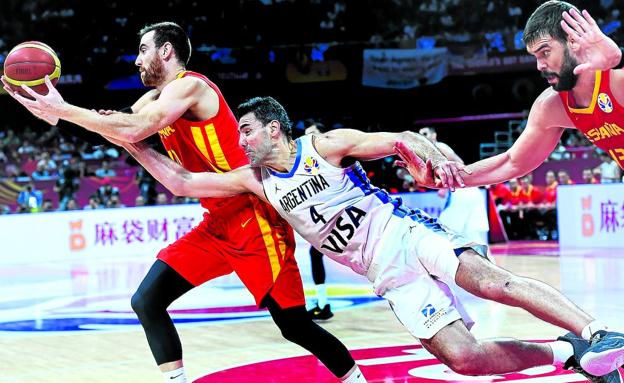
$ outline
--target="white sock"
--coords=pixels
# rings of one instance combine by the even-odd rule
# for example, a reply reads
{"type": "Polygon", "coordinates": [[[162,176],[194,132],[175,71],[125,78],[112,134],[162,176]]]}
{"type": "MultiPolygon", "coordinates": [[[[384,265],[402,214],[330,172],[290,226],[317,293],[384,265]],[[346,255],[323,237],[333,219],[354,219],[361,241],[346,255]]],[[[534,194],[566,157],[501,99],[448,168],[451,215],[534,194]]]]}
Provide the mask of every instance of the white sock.
{"type": "Polygon", "coordinates": [[[367,383],[367,382],[364,376],[359,368],[360,367],[356,365],[352,372],[341,381],[344,383],[367,383]]]}
{"type": "Polygon", "coordinates": [[[169,383],[187,383],[188,381],[185,372],[184,367],[181,367],[175,370],[164,372],[163,373],[164,382],[169,383]]]}
{"type": "Polygon", "coordinates": [[[327,293],[326,285],[324,284],[318,284],[320,285],[316,285],[318,306],[321,309],[325,308],[323,307],[328,304],[327,293]]]}
{"type": "Polygon", "coordinates": [[[605,324],[598,320],[594,320],[594,321],[585,326],[582,331],[581,336],[582,338],[587,340],[589,341],[592,335],[596,332],[602,330],[607,330],[607,328],[605,324]]]}
{"type": "Polygon", "coordinates": [[[547,344],[552,348],[553,358],[553,365],[561,365],[565,363],[574,353],[572,344],[566,341],[556,341],[547,344]]]}

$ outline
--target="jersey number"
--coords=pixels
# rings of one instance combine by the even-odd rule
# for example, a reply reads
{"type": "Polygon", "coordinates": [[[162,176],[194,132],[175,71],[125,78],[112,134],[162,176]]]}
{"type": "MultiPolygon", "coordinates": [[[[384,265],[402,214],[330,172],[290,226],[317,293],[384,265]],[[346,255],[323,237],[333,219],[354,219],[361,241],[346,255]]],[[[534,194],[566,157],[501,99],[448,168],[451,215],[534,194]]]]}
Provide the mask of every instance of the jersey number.
{"type": "Polygon", "coordinates": [[[314,206],[313,206],[311,207],[310,208],[310,214],[312,221],[316,224],[320,222],[321,222],[324,224],[326,224],[327,223],[323,216],[317,212],[314,206]]]}

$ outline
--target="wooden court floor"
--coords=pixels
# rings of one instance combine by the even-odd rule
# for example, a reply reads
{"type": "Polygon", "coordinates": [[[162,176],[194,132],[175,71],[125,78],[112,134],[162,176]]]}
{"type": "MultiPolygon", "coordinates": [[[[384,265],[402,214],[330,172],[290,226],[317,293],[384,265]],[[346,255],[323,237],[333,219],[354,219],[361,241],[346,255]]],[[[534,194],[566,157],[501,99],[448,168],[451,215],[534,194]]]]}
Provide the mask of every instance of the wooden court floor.
{"type": "MultiPolygon", "coordinates": [[[[36,332],[0,331],[0,383],[61,382],[66,383],[101,382],[161,382],[162,378],[153,361],[141,328],[137,326],[128,326],[120,331],[36,332]]],[[[556,245],[529,244],[499,247],[495,257],[497,264],[518,274],[542,280],[561,290],[576,303],[611,326],[622,328],[624,313],[621,303],[624,271],[624,256],[620,254],[582,251],[561,255],[556,245]]],[[[189,376],[194,378],[232,366],[307,354],[304,350],[283,340],[270,319],[265,318],[249,321],[218,321],[192,326],[178,326],[185,354],[185,364],[189,376]]],[[[337,309],[334,318],[322,325],[352,349],[399,345],[417,343],[397,321],[384,301],[349,309],[337,309]]],[[[563,330],[541,322],[522,310],[482,301],[468,300],[468,309],[477,322],[472,332],[479,338],[502,336],[524,339],[549,339],[564,334],[563,330]]],[[[303,375],[299,382],[308,382],[303,375]]],[[[257,382],[264,382],[263,377],[258,377],[257,382]]],[[[392,382],[392,376],[383,382],[392,382]]]]}

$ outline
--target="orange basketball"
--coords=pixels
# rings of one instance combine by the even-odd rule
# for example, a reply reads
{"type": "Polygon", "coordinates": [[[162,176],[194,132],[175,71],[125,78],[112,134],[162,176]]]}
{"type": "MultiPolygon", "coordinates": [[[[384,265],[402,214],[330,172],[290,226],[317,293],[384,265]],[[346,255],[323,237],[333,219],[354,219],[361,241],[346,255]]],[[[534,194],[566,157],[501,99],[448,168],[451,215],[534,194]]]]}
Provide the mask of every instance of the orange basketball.
{"type": "Polygon", "coordinates": [[[60,61],[52,48],[43,43],[35,41],[29,41],[20,44],[14,47],[5,58],[4,67],[4,75],[11,88],[20,94],[26,97],[31,98],[26,92],[21,89],[22,84],[31,87],[35,92],[44,95],[48,93],[45,81],[45,76],[48,75],[53,85],[58,82],[61,72],[61,66],[60,61]]]}

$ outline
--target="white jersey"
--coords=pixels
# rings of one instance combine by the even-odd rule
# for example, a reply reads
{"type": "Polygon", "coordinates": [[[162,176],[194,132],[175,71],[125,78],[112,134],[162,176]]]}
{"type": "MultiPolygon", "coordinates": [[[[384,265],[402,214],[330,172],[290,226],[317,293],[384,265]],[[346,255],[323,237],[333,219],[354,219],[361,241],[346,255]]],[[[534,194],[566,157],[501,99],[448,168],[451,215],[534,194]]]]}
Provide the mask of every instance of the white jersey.
{"type": "Polygon", "coordinates": [[[267,199],[301,236],[324,254],[365,276],[380,243],[389,220],[393,215],[401,217],[410,215],[412,220],[421,223],[434,230],[442,230],[435,220],[421,211],[404,208],[400,199],[390,197],[388,193],[371,185],[369,180],[359,163],[346,168],[337,167],[324,160],[313,147],[312,136],[303,136],[297,140],[297,156],[293,167],[289,173],[280,173],[262,166],[262,182],[267,199]]]}

